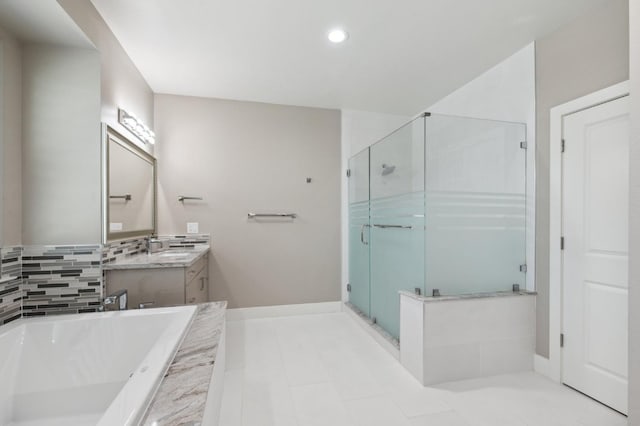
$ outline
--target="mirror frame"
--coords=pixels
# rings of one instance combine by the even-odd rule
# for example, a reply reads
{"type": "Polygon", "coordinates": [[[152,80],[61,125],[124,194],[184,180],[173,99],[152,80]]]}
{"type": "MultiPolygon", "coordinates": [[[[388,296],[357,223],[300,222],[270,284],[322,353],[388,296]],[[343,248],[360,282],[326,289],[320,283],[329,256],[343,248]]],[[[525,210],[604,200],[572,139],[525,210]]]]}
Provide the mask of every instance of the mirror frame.
{"type": "Polygon", "coordinates": [[[145,151],[106,123],[102,123],[102,214],[103,218],[102,223],[102,239],[104,244],[114,241],[128,238],[155,235],[157,226],[157,161],[152,155],[145,151]],[[110,164],[109,155],[109,144],[112,140],[133,154],[148,162],[152,165],[153,194],[152,213],[152,228],[146,229],[127,231],[118,231],[114,232],[110,231],[109,222],[109,168],[110,164]]]}

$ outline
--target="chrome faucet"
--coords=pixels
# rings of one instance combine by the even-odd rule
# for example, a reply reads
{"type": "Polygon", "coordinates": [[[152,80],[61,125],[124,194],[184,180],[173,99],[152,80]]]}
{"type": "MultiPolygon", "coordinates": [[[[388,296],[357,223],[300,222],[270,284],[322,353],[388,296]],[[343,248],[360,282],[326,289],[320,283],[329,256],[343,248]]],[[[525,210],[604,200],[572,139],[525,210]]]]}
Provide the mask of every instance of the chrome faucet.
{"type": "Polygon", "coordinates": [[[123,289],[113,293],[105,298],[103,303],[105,311],[113,311],[128,310],[128,293],[126,289],[123,289]]]}
{"type": "Polygon", "coordinates": [[[150,254],[162,251],[166,249],[167,241],[165,241],[155,238],[149,237],[145,240],[147,240],[147,249],[150,254]]]}

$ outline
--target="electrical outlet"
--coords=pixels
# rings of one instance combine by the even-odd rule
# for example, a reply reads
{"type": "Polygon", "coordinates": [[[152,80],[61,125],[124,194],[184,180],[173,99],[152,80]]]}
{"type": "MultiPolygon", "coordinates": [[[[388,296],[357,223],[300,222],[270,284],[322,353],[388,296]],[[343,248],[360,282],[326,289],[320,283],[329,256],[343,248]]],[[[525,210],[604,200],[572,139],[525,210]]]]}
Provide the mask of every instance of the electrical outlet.
{"type": "Polygon", "coordinates": [[[123,224],[121,223],[115,222],[111,222],[110,225],[110,231],[113,232],[122,231],[123,229],[123,224]]]}
{"type": "Polygon", "coordinates": [[[187,223],[187,233],[190,234],[194,234],[199,233],[199,223],[195,222],[189,222],[191,223],[187,223]]]}

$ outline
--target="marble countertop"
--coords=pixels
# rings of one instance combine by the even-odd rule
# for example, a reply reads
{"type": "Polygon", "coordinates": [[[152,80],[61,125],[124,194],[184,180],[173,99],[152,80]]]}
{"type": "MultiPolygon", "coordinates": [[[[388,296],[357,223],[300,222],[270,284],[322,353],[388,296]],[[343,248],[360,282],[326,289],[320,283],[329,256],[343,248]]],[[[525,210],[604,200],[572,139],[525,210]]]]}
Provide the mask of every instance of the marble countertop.
{"type": "Polygon", "coordinates": [[[209,245],[197,245],[192,248],[175,248],[151,254],[140,254],[105,264],[103,268],[107,270],[136,269],[159,268],[186,267],[190,266],[201,257],[207,254],[209,250],[209,245]]]}
{"type": "Polygon", "coordinates": [[[204,413],[211,379],[220,341],[225,325],[226,300],[221,302],[212,302],[200,305],[190,326],[156,393],[151,402],[141,425],[162,426],[195,425],[201,424],[204,413]]]}
{"type": "Polygon", "coordinates": [[[510,291],[487,292],[483,293],[473,293],[457,295],[441,296],[434,297],[430,296],[417,295],[413,292],[401,290],[399,291],[400,295],[409,297],[427,303],[448,301],[461,300],[486,298],[501,297],[535,296],[538,292],[524,290],[516,292],[510,291]]]}

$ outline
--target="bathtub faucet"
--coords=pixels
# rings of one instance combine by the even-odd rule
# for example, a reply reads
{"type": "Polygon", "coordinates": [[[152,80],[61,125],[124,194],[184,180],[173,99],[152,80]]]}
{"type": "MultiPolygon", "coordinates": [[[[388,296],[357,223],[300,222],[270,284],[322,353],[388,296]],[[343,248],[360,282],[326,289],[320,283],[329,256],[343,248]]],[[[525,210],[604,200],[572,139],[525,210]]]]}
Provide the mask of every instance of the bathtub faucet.
{"type": "Polygon", "coordinates": [[[113,293],[105,298],[103,303],[105,311],[117,311],[124,310],[128,309],[128,294],[126,289],[123,289],[113,293]]]}

